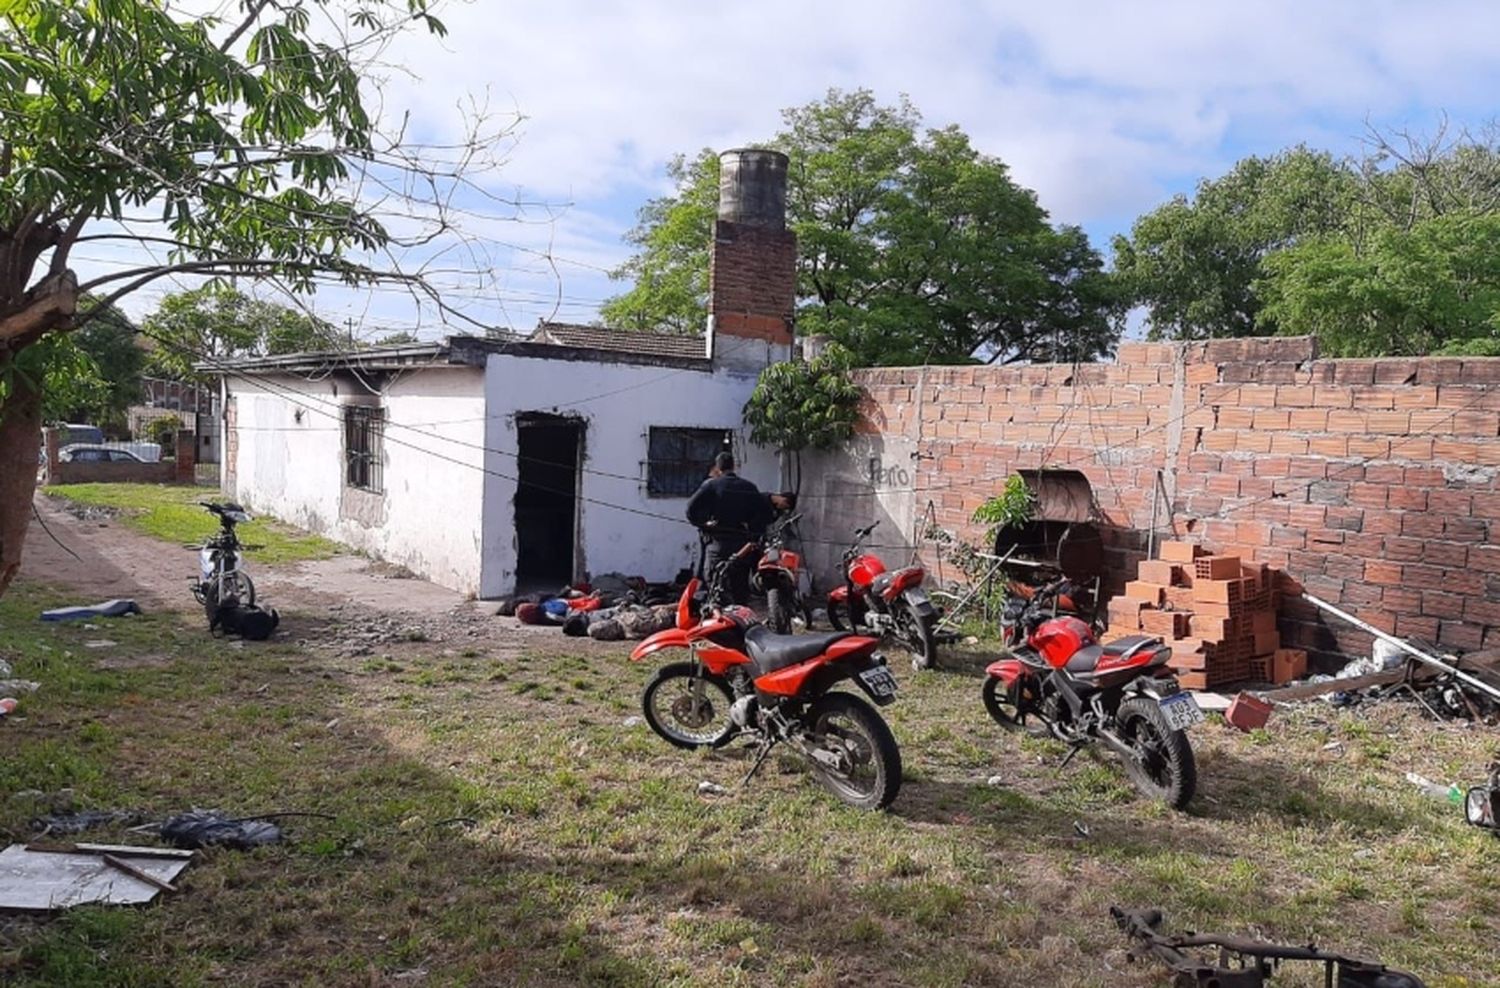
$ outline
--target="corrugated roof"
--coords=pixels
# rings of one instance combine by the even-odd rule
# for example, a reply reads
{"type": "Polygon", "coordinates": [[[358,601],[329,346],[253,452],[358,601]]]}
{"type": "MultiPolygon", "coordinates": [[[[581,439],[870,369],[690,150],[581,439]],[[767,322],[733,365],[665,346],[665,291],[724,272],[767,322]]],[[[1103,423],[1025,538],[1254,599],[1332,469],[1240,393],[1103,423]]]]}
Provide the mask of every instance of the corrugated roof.
{"type": "Polygon", "coordinates": [[[543,321],[532,335],[533,341],[563,346],[645,355],[695,359],[706,359],[706,345],[703,337],[617,329],[543,321]]]}

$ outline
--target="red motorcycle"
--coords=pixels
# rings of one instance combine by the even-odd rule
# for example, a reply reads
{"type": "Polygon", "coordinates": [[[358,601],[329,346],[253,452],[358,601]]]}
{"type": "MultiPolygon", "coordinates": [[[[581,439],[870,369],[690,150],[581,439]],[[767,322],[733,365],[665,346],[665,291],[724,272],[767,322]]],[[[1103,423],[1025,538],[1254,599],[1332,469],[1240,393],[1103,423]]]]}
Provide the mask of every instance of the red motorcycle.
{"type": "Polygon", "coordinates": [[[989,665],[982,695],[985,708],[1002,729],[1052,735],[1072,746],[1064,765],[1085,745],[1100,741],[1123,759],[1131,780],[1144,794],[1180,810],[1191,800],[1196,786],[1196,764],[1185,730],[1205,718],[1193,695],[1182,690],[1167,663],[1172,652],[1160,638],[1135,634],[1101,646],[1084,620],[1057,612],[1064,580],[1037,589],[1027,602],[1013,633],[1020,640],[1009,643],[1012,656],[989,665]],[[1027,723],[1034,719],[1040,730],[1027,723]]]}
{"type": "Polygon", "coordinates": [[[877,526],[878,522],[856,531],[855,543],[843,555],[841,565],[846,582],[829,593],[826,604],[830,623],[837,629],[894,638],[912,652],[914,669],[933,668],[937,659],[939,613],[922,587],[926,575],[923,567],[912,565],[889,573],[878,556],[861,551],[863,542],[877,526]]]}
{"type": "Polygon", "coordinates": [[[778,634],[791,634],[793,617],[801,615],[805,623],[810,623],[807,605],[802,590],[805,569],[802,554],[786,547],[792,539],[800,513],[783,517],[770,526],[760,541],[761,552],[752,579],[752,584],[765,598],[770,626],[778,634]]]}
{"type": "Polygon", "coordinates": [[[756,621],[747,608],[728,606],[722,592],[724,564],[711,577],[710,592],[701,614],[695,614],[700,581],[692,579],[679,602],[676,627],[656,633],[632,650],[631,658],[638,661],[665,649],[689,649],[692,658],[663,666],[649,681],[642,695],[643,716],[654,731],[671,744],[682,748],[721,747],[740,736],[755,742],[758,755],[740,785],[748,784],[773,748],[783,743],[805,757],[820,782],[839,799],[858,808],[881,809],[895,800],[903,777],[898,743],[877,711],[856,695],[832,687],[850,679],[879,707],[893,703],[898,685],[878,651],[878,639],[842,633],[782,637],[756,621]]]}

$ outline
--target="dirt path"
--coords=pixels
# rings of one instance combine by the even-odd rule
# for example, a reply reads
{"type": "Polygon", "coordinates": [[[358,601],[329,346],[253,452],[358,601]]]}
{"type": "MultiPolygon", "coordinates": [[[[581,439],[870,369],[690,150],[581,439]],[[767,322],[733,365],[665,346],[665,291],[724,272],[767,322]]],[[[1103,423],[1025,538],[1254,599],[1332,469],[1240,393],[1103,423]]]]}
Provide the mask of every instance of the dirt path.
{"type": "MultiPolygon", "coordinates": [[[[103,515],[84,520],[60,509],[47,497],[38,497],[35,503],[46,530],[34,519],[28,532],[21,574],[35,580],[77,589],[80,604],[117,597],[134,597],[144,606],[189,612],[197,607],[187,584],[197,567],[196,550],[153,539],[103,515]]],[[[377,612],[437,617],[457,611],[475,611],[460,594],[420,579],[382,576],[367,558],[348,554],[326,559],[269,567],[256,566],[253,554],[247,563],[262,601],[279,608],[324,609],[351,605],[377,612]]]]}

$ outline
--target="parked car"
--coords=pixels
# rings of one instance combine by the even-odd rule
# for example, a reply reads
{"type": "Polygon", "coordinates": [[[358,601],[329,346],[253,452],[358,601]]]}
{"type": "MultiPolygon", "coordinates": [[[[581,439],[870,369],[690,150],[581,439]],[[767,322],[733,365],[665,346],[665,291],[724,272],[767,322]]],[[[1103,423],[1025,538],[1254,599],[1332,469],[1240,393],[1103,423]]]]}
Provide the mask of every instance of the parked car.
{"type": "Polygon", "coordinates": [[[61,439],[61,446],[84,444],[100,445],[106,441],[101,428],[93,425],[64,423],[58,426],[64,433],[61,439]]]}
{"type": "Polygon", "coordinates": [[[148,462],[130,450],[95,444],[75,444],[62,448],[59,452],[59,459],[63,462],[122,462],[141,463],[148,462]]]}

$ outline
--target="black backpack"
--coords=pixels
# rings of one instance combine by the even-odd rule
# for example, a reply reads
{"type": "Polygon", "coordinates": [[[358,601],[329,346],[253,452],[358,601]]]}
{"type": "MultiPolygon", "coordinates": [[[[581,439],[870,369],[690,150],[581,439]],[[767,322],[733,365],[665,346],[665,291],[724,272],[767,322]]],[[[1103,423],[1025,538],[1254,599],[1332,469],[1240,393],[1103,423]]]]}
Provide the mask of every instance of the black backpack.
{"type": "Polygon", "coordinates": [[[219,603],[210,620],[210,631],[236,635],[247,640],[262,641],[268,639],[279,625],[279,614],[274,608],[268,611],[256,605],[241,605],[237,597],[232,596],[219,603]]]}

